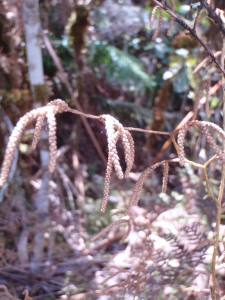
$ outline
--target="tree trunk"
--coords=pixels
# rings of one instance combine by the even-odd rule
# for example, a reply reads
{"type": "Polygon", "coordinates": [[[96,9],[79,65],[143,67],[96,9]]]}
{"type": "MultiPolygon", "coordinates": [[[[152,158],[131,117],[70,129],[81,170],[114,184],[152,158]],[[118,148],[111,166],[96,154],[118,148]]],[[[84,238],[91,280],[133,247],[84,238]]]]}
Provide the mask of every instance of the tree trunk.
{"type": "MultiPolygon", "coordinates": [[[[44,83],[44,77],[41,44],[41,28],[39,16],[39,0],[23,0],[23,15],[26,44],[26,51],[30,83],[34,101],[34,108],[39,107],[44,104],[40,94],[45,94],[46,103],[47,101],[45,92],[40,93],[40,91],[46,91],[44,83]]],[[[49,158],[48,143],[48,137],[45,130],[42,130],[40,137],[40,148],[41,146],[40,154],[42,169],[42,181],[40,189],[36,195],[34,195],[33,200],[35,208],[39,211],[40,219],[45,215],[45,223],[47,226],[48,220],[49,205],[48,196],[48,192],[50,176],[47,167],[49,158]]],[[[34,251],[32,265],[32,270],[35,271],[37,270],[42,257],[44,245],[44,227],[36,233],[34,240],[34,251]]]]}

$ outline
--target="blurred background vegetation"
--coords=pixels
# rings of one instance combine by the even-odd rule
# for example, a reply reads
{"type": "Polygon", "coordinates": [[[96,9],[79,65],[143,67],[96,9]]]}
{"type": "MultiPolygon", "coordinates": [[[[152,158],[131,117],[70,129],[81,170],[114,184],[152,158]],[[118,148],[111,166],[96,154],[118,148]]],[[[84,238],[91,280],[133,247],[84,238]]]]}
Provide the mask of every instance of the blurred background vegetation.
{"type": "MultiPolygon", "coordinates": [[[[207,288],[215,213],[215,205],[211,198],[204,199],[205,193],[202,174],[191,167],[180,168],[174,164],[170,169],[167,195],[161,193],[162,169],[158,170],[146,181],[139,205],[134,211],[135,226],[129,238],[121,245],[119,241],[126,228],[114,228],[98,242],[91,243],[89,238],[118,218],[111,213],[125,208],[139,174],[153,162],[176,157],[176,153],[171,144],[161,152],[168,136],[143,134],[138,132],[132,133],[135,143],[135,163],[130,178],[120,182],[114,176],[111,186],[108,206],[105,214],[100,213],[105,171],[105,164],[97,153],[87,132],[78,116],[65,113],[57,117],[58,158],[56,171],[49,180],[47,194],[49,209],[47,213],[40,212],[34,205],[34,199],[40,189],[43,171],[39,149],[30,155],[29,148],[32,140],[33,126],[28,127],[19,144],[17,168],[9,185],[0,192],[0,284],[5,285],[13,297],[21,299],[23,290],[27,289],[32,299],[185,299],[209,299],[206,295],[196,296],[188,294],[178,287],[182,285],[188,286],[193,283],[200,288],[207,288]],[[34,267],[35,239],[39,231],[44,233],[44,246],[41,257],[34,267]]],[[[65,100],[71,108],[76,106],[63,79],[65,75],[84,112],[96,115],[111,114],[125,126],[162,131],[172,131],[193,108],[197,93],[204,81],[210,79],[212,87],[220,81],[220,76],[215,66],[210,62],[195,75],[192,69],[207,56],[196,40],[189,36],[178,24],[174,23],[171,35],[166,36],[170,20],[168,13],[163,13],[163,22],[158,36],[153,42],[152,37],[157,26],[157,16],[151,29],[150,19],[154,4],[152,0],[94,0],[85,2],[69,0],[39,0],[39,7],[41,25],[64,69],[64,74],[59,71],[40,34],[45,81],[45,86],[39,90],[38,98],[43,106],[50,100],[59,98],[65,100]]],[[[22,0],[1,0],[0,5],[0,137],[2,141],[0,156],[2,162],[10,131],[20,117],[37,105],[30,87],[23,23],[22,0]]],[[[202,10],[196,31],[205,43],[209,43],[213,52],[221,50],[222,44],[218,29],[202,10]]],[[[196,161],[203,162],[212,155],[204,139],[193,131],[188,136],[185,144],[187,156],[196,161]]],[[[175,0],[175,12],[192,27],[197,13],[198,1],[181,1],[175,0]]],[[[221,126],[221,91],[210,96],[211,121],[221,126]]],[[[103,152],[107,158],[107,143],[104,126],[92,119],[89,123],[103,152]]],[[[210,169],[211,186],[215,191],[219,186],[220,170],[216,163],[212,163],[210,169]]],[[[218,278],[218,289],[224,294],[223,273],[218,278]]],[[[120,143],[117,149],[125,168],[126,164],[120,143]]],[[[202,106],[199,111],[199,119],[208,120],[202,106]]],[[[222,233],[219,252],[224,250],[222,233]]],[[[221,224],[221,233],[225,228],[221,224]]]]}

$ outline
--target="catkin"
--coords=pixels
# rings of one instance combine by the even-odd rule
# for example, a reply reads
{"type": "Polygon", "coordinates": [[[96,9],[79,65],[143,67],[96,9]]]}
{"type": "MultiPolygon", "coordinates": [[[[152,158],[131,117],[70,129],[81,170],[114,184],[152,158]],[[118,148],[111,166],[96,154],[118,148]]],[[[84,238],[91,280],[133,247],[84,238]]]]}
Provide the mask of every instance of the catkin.
{"type": "Polygon", "coordinates": [[[125,173],[125,178],[128,178],[129,176],[129,174],[133,166],[135,154],[134,145],[134,141],[132,136],[129,131],[126,131],[126,136],[128,141],[130,145],[129,147],[130,151],[127,159],[127,167],[125,173]]]}
{"type": "MultiPolygon", "coordinates": [[[[167,36],[171,36],[169,35],[171,34],[174,22],[175,19],[173,19],[175,18],[171,16],[169,27],[167,32],[167,36]]],[[[171,11],[174,12],[175,10],[175,4],[174,0],[170,0],[171,6],[171,11]]]]}
{"type": "Polygon", "coordinates": [[[122,141],[123,147],[124,147],[125,157],[127,167],[125,173],[125,178],[128,178],[133,165],[134,159],[134,143],[133,139],[131,135],[128,131],[124,129],[122,125],[118,122],[116,125],[117,129],[119,130],[122,141]]]}
{"type": "Polygon", "coordinates": [[[158,163],[157,163],[143,171],[136,183],[132,194],[129,203],[129,207],[134,206],[132,205],[136,206],[137,205],[140,198],[141,191],[144,183],[148,175],[149,175],[158,167],[165,162],[160,162],[158,163]]]}
{"type": "Polygon", "coordinates": [[[68,110],[69,110],[69,108],[68,104],[64,101],[60,99],[55,99],[57,100],[54,100],[50,102],[45,106],[49,107],[47,106],[53,106],[54,112],[54,114],[65,112],[68,110]]]}
{"type": "Polygon", "coordinates": [[[218,147],[209,131],[208,131],[204,125],[205,124],[200,124],[199,128],[202,132],[205,137],[207,142],[209,145],[214,151],[223,162],[225,163],[225,156],[222,150],[218,147]]]}
{"type": "Polygon", "coordinates": [[[168,162],[165,162],[163,165],[164,169],[163,176],[162,191],[164,193],[166,193],[167,189],[168,180],[169,166],[168,162]]]}
{"type": "Polygon", "coordinates": [[[188,129],[189,128],[188,123],[186,124],[179,130],[177,142],[179,151],[178,155],[180,159],[180,166],[183,166],[184,164],[185,157],[184,146],[184,141],[186,134],[186,133],[188,129]]]}
{"type": "Polygon", "coordinates": [[[103,199],[101,209],[102,212],[106,212],[105,211],[107,205],[109,192],[110,181],[110,178],[112,170],[112,162],[110,157],[109,156],[108,161],[106,171],[105,177],[104,184],[103,199]]]}
{"type": "MultiPolygon", "coordinates": [[[[5,183],[8,177],[14,155],[15,150],[22,134],[26,127],[30,122],[38,117],[39,113],[39,109],[35,109],[27,113],[25,116],[21,117],[14,129],[10,137],[7,145],[1,172],[0,177],[0,187],[2,187],[5,183]]],[[[42,110],[44,111],[44,107],[42,110]]]]}
{"type": "Polygon", "coordinates": [[[152,10],[150,22],[150,28],[152,28],[154,23],[155,17],[158,9],[159,11],[161,9],[160,6],[156,5],[158,6],[155,6],[153,10],[152,10]]]}
{"type": "Polygon", "coordinates": [[[55,117],[54,110],[50,110],[46,115],[49,129],[49,161],[48,168],[50,173],[53,173],[56,165],[57,144],[56,139],[56,121],[55,117]]]}
{"type": "Polygon", "coordinates": [[[127,166],[125,173],[125,177],[129,177],[129,173],[132,168],[134,160],[134,143],[131,134],[126,130],[123,127],[118,120],[109,115],[102,115],[103,120],[104,118],[107,137],[108,145],[108,160],[107,165],[104,185],[103,200],[101,210],[103,212],[105,211],[108,199],[109,190],[110,182],[110,178],[113,165],[119,179],[123,179],[124,175],[122,169],[116,146],[118,139],[121,138],[124,149],[125,154],[125,158],[127,166]]]}
{"type": "Polygon", "coordinates": [[[111,157],[114,168],[119,179],[123,179],[124,177],[124,176],[120,163],[120,161],[116,147],[116,144],[120,136],[120,132],[116,132],[112,137],[109,144],[109,156],[111,157]]]}
{"type": "Polygon", "coordinates": [[[205,128],[210,128],[214,130],[220,135],[223,140],[225,140],[225,132],[217,125],[211,122],[209,122],[193,120],[185,124],[180,130],[178,134],[178,141],[179,153],[178,153],[180,160],[180,165],[183,166],[184,164],[185,155],[184,150],[184,140],[187,130],[195,127],[200,129],[206,138],[206,140],[209,145],[215,152],[220,158],[224,163],[225,161],[225,155],[223,151],[218,147],[209,131],[205,128]]]}
{"type": "Polygon", "coordinates": [[[33,141],[31,147],[32,150],[34,150],[37,144],[42,124],[45,117],[47,115],[48,122],[49,126],[49,138],[50,152],[49,171],[53,172],[56,162],[56,145],[56,127],[55,114],[64,112],[70,108],[68,106],[63,100],[57,99],[50,102],[44,107],[35,109],[29,112],[20,118],[12,133],[10,137],[7,145],[0,176],[0,188],[6,183],[9,173],[14,155],[15,150],[23,132],[28,124],[32,122],[33,120],[37,119],[37,124],[35,130],[33,141]]]}
{"type": "Polygon", "coordinates": [[[35,128],[33,139],[31,147],[31,149],[29,150],[34,151],[36,149],[38,141],[39,141],[41,131],[45,117],[45,114],[42,115],[37,118],[37,120],[35,128]]]}
{"type": "Polygon", "coordinates": [[[152,40],[155,40],[159,33],[161,28],[163,17],[163,11],[160,7],[159,12],[159,16],[157,28],[155,30],[154,34],[152,38],[152,40]]]}

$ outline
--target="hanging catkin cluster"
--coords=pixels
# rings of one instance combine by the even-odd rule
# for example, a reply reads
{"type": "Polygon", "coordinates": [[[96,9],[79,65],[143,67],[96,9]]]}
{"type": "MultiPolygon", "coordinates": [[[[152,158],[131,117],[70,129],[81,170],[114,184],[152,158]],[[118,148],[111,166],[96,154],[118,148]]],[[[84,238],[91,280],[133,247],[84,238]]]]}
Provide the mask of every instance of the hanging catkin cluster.
{"type": "Polygon", "coordinates": [[[187,131],[192,128],[197,128],[202,132],[205,137],[207,142],[209,145],[223,162],[225,163],[225,153],[219,148],[211,134],[208,129],[209,128],[213,129],[214,130],[220,135],[223,140],[225,140],[225,133],[220,127],[213,123],[209,122],[193,120],[185,124],[180,130],[178,135],[178,139],[177,141],[179,149],[179,153],[178,153],[180,160],[180,165],[183,166],[184,164],[185,157],[184,146],[184,141],[187,131]]]}
{"type": "Polygon", "coordinates": [[[31,147],[31,150],[35,150],[39,139],[41,130],[45,116],[47,119],[49,130],[49,150],[50,154],[49,163],[49,172],[53,172],[56,164],[56,153],[57,149],[56,142],[56,125],[55,114],[60,113],[67,111],[69,107],[63,100],[57,99],[49,103],[44,107],[32,110],[20,118],[11,135],[8,142],[4,159],[0,176],[0,188],[4,185],[7,180],[8,176],[11,166],[14,155],[15,150],[22,134],[28,124],[37,119],[37,122],[35,128],[34,135],[31,147]]]}
{"type": "MultiPolygon", "coordinates": [[[[152,38],[152,40],[155,40],[159,33],[162,25],[163,17],[163,9],[158,5],[156,6],[155,6],[151,14],[150,25],[150,26],[152,29],[153,25],[157,11],[159,10],[159,14],[158,23],[157,27],[152,38]]],[[[174,22],[174,17],[171,16],[169,27],[167,33],[168,37],[171,33],[174,22]]],[[[174,0],[170,0],[171,7],[171,11],[174,12],[175,8],[175,4],[174,0]]],[[[162,3],[162,5],[165,5],[165,0],[163,0],[162,3]]]]}
{"type": "Polygon", "coordinates": [[[125,175],[126,179],[128,177],[133,165],[134,159],[134,144],[133,139],[130,133],[126,130],[123,127],[116,119],[109,115],[103,115],[102,118],[104,119],[107,136],[108,144],[108,160],[105,178],[104,188],[103,201],[101,210],[104,212],[107,204],[109,191],[110,177],[113,166],[119,179],[123,179],[124,175],[120,163],[120,161],[116,147],[117,142],[119,138],[121,138],[124,149],[127,168],[126,167],[125,175]]]}

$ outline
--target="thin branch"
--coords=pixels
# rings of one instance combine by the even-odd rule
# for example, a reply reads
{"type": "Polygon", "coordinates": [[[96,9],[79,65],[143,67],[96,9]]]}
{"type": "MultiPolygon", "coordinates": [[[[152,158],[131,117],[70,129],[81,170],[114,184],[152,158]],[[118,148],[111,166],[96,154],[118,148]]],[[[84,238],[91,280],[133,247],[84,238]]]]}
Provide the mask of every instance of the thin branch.
{"type": "Polygon", "coordinates": [[[219,62],[216,58],[211,50],[202,40],[197,34],[195,31],[195,30],[188,26],[188,24],[180,18],[166,6],[164,5],[160,2],[156,0],[153,0],[155,4],[159,6],[163,9],[170,15],[174,18],[174,20],[190,33],[203,47],[206,51],[208,55],[212,58],[213,61],[217,66],[223,75],[225,76],[225,72],[223,68],[221,66],[219,62]]]}
{"type": "Polygon", "coordinates": [[[225,34],[225,28],[223,24],[224,24],[222,20],[218,14],[217,14],[215,10],[211,8],[209,4],[204,0],[202,0],[200,1],[202,6],[206,9],[208,13],[208,17],[214,21],[214,22],[219,28],[223,34],[224,36],[225,34]]]}
{"type": "Polygon", "coordinates": [[[165,135],[169,135],[172,133],[168,132],[156,131],[141,129],[140,128],[128,127],[124,127],[125,130],[132,131],[142,132],[150,134],[154,134],[165,135]]]}

